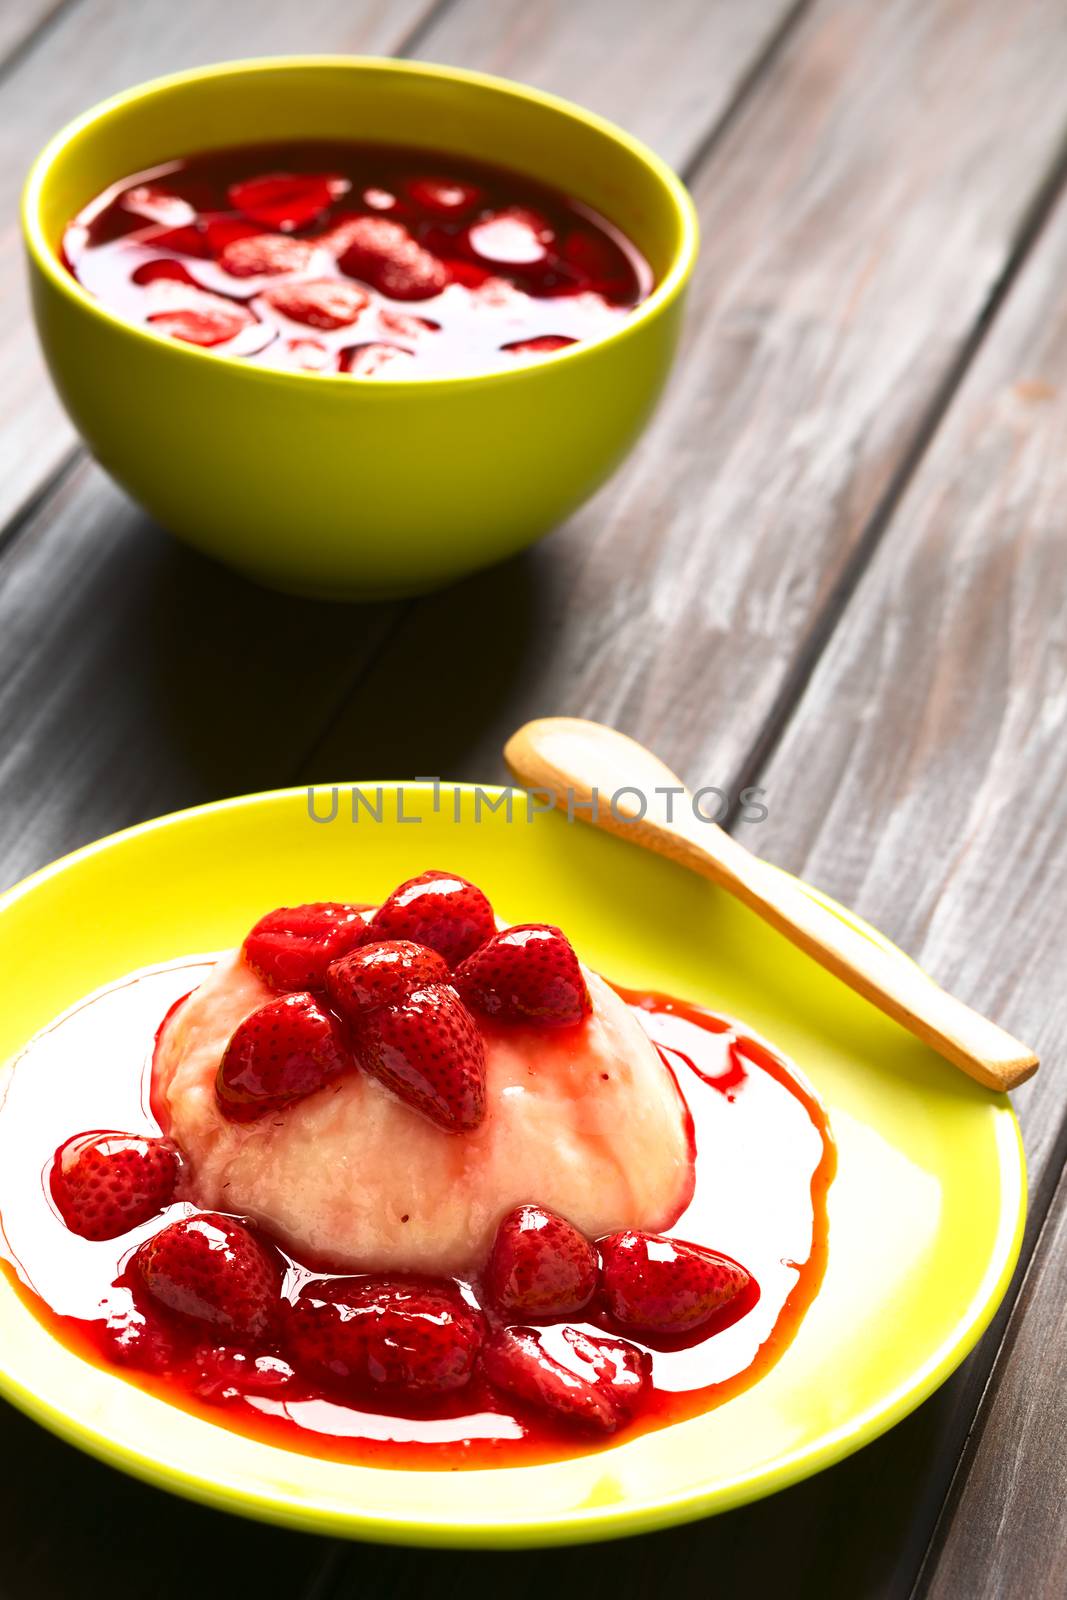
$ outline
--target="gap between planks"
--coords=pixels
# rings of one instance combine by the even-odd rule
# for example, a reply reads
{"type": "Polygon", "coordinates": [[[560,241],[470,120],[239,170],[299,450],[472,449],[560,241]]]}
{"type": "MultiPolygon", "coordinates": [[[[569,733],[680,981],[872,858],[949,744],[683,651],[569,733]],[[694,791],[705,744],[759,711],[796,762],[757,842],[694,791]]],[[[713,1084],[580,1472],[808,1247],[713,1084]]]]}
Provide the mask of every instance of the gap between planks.
{"type": "Polygon", "coordinates": [[[0,87],[28,55],[33,52],[48,34],[64,12],[83,2],[83,0],[53,0],[53,4],[45,4],[23,33],[13,35],[0,58],[0,87]]]}
{"type": "Polygon", "coordinates": [[[797,652],[756,739],[738,765],[726,792],[735,796],[722,826],[732,832],[739,818],[741,790],[758,782],[784,737],[825,650],[882,541],[907,490],[921,466],[963,382],[996,321],[999,312],[1043,232],[1067,184],[1067,128],[1059,151],[1035,192],[1004,265],[975,320],[974,326],[917,424],[915,433],[827,598],[797,652]]]}

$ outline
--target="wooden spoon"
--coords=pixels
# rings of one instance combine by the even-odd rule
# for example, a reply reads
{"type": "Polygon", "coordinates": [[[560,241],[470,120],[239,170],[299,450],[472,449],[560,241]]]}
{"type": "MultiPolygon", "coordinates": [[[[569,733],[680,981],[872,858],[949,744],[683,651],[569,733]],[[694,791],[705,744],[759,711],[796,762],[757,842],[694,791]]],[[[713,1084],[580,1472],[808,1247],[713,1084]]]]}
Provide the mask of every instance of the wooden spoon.
{"type": "Polygon", "coordinates": [[[1038,1056],[1002,1029],[944,991],[901,952],[875,943],[809,896],[795,880],[762,861],[717,825],[694,815],[692,799],[675,774],[640,744],[602,724],[571,718],[543,718],[525,724],[504,747],[507,763],[524,787],[543,792],[568,813],[684,865],[726,889],[830,971],[976,1081],[997,1091],[1014,1088],[1038,1070],[1038,1056]],[[611,798],[625,789],[613,806],[611,798]]]}

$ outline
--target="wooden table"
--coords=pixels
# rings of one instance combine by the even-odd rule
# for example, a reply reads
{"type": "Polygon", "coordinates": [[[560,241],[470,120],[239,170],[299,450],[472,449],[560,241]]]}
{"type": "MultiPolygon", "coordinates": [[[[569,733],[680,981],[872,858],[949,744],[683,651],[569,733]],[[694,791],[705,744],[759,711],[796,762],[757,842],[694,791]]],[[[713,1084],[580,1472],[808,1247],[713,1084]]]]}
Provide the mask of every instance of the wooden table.
{"type": "Polygon", "coordinates": [[[91,838],[183,805],[269,786],[378,773],[496,779],[503,736],[532,713],[590,714],[648,741],[691,783],[766,787],[769,819],[738,829],[752,846],[854,906],[922,960],[941,981],[1041,1049],[1044,1069],[1016,1098],[1027,1140],[1031,1209],[1022,1267],[998,1321],[963,1369],[913,1417],[845,1464],[770,1501],[687,1528],[610,1546],[531,1554],[432,1554],[334,1544],[232,1520],[154,1492],[87,1460],[4,1408],[0,1597],[272,1595],[321,1600],[360,1595],[761,1595],[1029,1600],[1066,1593],[1067,988],[1061,918],[1067,902],[1067,321],[1067,8],[1058,0],[416,0],[7,0],[0,14],[0,113],[6,130],[0,213],[0,878],[8,883],[91,838]],[[705,237],[679,369],[656,422],[627,469],[573,521],[529,554],[435,598],[337,610],[262,593],[173,544],[119,493],[78,446],[44,378],[24,304],[15,208],[21,174],[46,135],[96,98],[154,73],[221,57],[309,49],[407,54],[502,72],[580,99],[646,138],[687,177],[705,237]]]}

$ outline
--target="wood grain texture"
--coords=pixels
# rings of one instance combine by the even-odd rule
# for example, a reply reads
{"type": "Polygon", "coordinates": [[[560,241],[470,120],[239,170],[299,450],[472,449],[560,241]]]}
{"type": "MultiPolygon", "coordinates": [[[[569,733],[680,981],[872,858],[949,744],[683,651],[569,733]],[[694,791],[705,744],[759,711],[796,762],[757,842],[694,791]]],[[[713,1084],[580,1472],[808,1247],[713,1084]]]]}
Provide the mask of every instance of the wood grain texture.
{"type": "Polygon", "coordinates": [[[73,446],[74,436],[45,375],[28,309],[19,236],[18,195],[28,167],[40,147],[65,122],[95,102],[142,79],[223,58],[304,50],[386,52],[398,49],[431,8],[431,0],[301,0],[300,5],[260,5],[257,0],[99,0],[74,0],[0,85],[0,114],[5,130],[4,162],[0,167],[0,372],[0,529],[26,503],[73,446]]]}
{"type": "MultiPolygon", "coordinates": [[[[756,849],[817,883],[884,927],[952,990],[1028,1036],[1047,1065],[1016,1097],[1028,1153],[1032,1245],[1063,1164],[1067,1133],[1064,1103],[1067,996],[1063,983],[1062,922],[1067,876],[1062,840],[1067,811],[1067,704],[1063,692],[1067,623],[1064,613],[1067,370],[1067,197],[1055,211],[895,517],[894,526],[858,587],[763,779],[768,789],[769,821],[741,832],[756,849]]],[[[992,1499],[992,1441],[1003,1451],[1002,1472],[1029,1450],[1026,1438],[1009,1440],[1005,1399],[970,1490],[947,1525],[944,1578],[935,1563],[929,1578],[935,1592],[992,1600],[1031,1600],[1034,1566],[1021,1567],[1018,1587],[1006,1586],[1002,1568],[982,1581],[972,1555],[1004,1508],[992,1499]],[[969,1558],[972,1584],[949,1587],[969,1558]]],[[[947,1415],[928,1455],[918,1463],[895,1434],[884,1443],[890,1481],[909,1474],[925,1516],[943,1494],[997,1345],[990,1338],[944,1394],[947,1415]]],[[[1033,1319],[1047,1326],[1064,1296],[1064,1268],[1054,1251],[1008,1325],[1005,1359],[1012,1363],[1033,1319]]],[[[1057,1480],[1027,1476],[1044,1561],[1055,1571],[1067,1547],[1057,1480]]],[[[1067,1399],[1051,1359],[1026,1369],[1041,1397],[1050,1438],[1067,1431],[1067,1399]]],[[[1024,1533],[1011,1560],[1029,1561],[1024,1533]]],[[[1007,1394],[1021,1377],[1011,1366],[1007,1394]]]]}
{"type": "Polygon", "coordinates": [[[416,53],[427,58],[515,77],[548,91],[576,99],[646,140],[680,171],[690,164],[715,125],[732,106],[739,79],[757,69],[767,49],[805,4],[800,0],[674,0],[657,8],[653,27],[647,0],[588,0],[572,5],[563,0],[467,0],[446,10],[425,37],[416,53]]]}
{"type": "Polygon", "coordinates": [[[284,781],[350,683],[351,672],[375,649],[390,613],[383,609],[351,609],[286,598],[253,586],[178,545],[145,519],[90,462],[81,462],[23,531],[8,560],[0,559],[0,729],[0,880],[9,884],[46,859],[148,816],[221,795],[268,788],[284,781]]]}
{"type": "Polygon", "coordinates": [[[1012,1028],[1028,1033],[1049,1066],[1014,1096],[1026,1129],[1032,1194],[1048,1194],[1066,1133],[1064,1105],[1067,989],[1062,981],[1062,917],[1067,898],[1067,856],[1061,846],[1067,806],[1067,697],[1063,692],[1067,621],[1064,607],[1067,398],[1067,204],[1062,202],[982,351],[838,627],[779,748],[763,773],[770,818],[738,831],[745,842],[871,917],[947,986],[1012,1028]]]}
{"type": "Polygon", "coordinates": [[[5,73],[18,53],[28,48],[36,33],[60,12],[68,0],[6,0],[0,11],[0,74],[5,73]]]}
{"type": "Polygon", "coordinates": [[[542,714],[579,714],[611,723],[654,747],[689,781],[730,787],[821,610],[915,442],[1025,230],[1031,203],[1059,149],[1066,121],[1056,85],[1067,64],[1067,16],[1057,0],[1025,0],[1008,11],[995,0],[967,4],[828,0],[805,13],[694,181],[704,236],[682,359],[657,422],[619,479],[551,539],[517,560],[415,607],[306,771],[315,778],[335,771],[359,748],[373,770],[490,778],[499,773],[501,743],[518,723],[542,714]],[[421,716],[398,720],[391,708],[417,702],[421,716]],[[419,664],[436,662],[431,682],[419,664]]]}
{"type": "Polygon", "coordinates": [[[1067,1540],[1064,1529],[1064,1509],[1067,1504],[1067,1453],[1064,1448],[1067,1381],[1067,1174],[1062,1177],[1018,1302],[1014,1320],[944,1515],[943,1539],[935,1545],[921,1589],[923,1600],[1018,1596],[1022,1600],[1060,1600],[1067,1591],[1067,1540]]]}

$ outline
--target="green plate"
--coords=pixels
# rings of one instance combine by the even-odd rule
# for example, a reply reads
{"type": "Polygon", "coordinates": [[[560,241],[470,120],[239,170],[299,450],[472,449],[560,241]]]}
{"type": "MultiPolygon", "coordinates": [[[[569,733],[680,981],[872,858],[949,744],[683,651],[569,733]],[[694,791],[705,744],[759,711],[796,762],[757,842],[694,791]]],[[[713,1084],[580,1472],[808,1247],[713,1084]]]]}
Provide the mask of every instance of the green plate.
{"type": "MultiPolygon", "coordinates": [[[[1007,1100],[967,1080],[851,993],[726,895],[681,869],[556,813],[489,811],[472,788],[442,788],[437,809],[428,785],[405,785],[402,810],[388,785],[379,822],[362,809],[354,822],[344,786],[333,822],[312,821],[303,788],[229,801],[167,817],[94,844],[33,876],[0,900],[0,966],[17,977],[0,1016],[0,1059],[16,1054],[33,1034],[78,998],[136,968],[239,942],[253,920],[271,905],[319,899],[374,899],[428,865],[453,868],[482,884],[507,920],[549,920],[564,925],[585,960],[622,984],[671,991],[740,1017],[792,1055],[828,1104],[840,1160],[830,1197],[830,1261],[822,1290],[783,1359],[754,1387],[705,1415],[568,1462],[456,1473],[375,1469],[324,1461],[266,1445],[192,1416],[79,1359],[48,1334],[5,1281],[0,1286],[0,1387],[12,1402],[63,1437],[116,1466],[171,1490],[237,1512],[322,1533],[413,1544],[509,1546],[609,1538],[706,1515],[767,1495],[840,1459],[897,1422],[936,1388],[975,1345],[1007,1287],[1019,1246],[1026,1205],[1019,1130],[1007,1100]]],[[[319,790],[318,811],[329,814],[330,790],[319,790]]]]}

